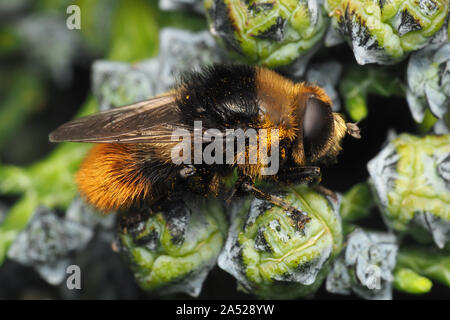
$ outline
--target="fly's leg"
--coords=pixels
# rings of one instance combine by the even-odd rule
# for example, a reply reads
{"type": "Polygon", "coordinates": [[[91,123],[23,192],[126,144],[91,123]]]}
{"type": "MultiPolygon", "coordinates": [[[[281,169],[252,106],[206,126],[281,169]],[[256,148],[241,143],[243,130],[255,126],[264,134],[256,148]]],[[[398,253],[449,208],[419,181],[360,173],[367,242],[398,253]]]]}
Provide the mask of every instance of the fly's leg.
{"type": "Polygon", "coordinates": [[[316,185],[312,188],[317,192],[326,197],[330,197],[334,202],[337,202],[338,199],[337,196],[335,192],[319,184],[316,185]]]}
{"type": "Polygon", "coordinates": [[[253,181],[249,177],[241,177],[239,182],[240,184],[238,188],[245,192],[251,193],[260,199],[268,201],[272,204],[280,207],[290,214],[291,217],[295,222],[300,230],[304,228],[305,224],[311,219],[302,211],[297,209],[279,197],[271,194],[266,193],[255,187],[253,181]]]}
{"type": "Polygon", "coordinates": [[[331,190],[321,185],[320,186],[321,176],[320,167],[293,167],[283,171],[278,174],[277,178],[281,183],[292,184],[308,183],[309,186],[317,192],[336,201],[337,201],[337,195],[331,190]]]}
{"type": "Polygon", "coordinates": [[[321,181],[321,172],[319,167],[312,166],[308,167],[291,167],[279,172],[275,178],[278,181],[284,184],[302,184],[300,183],[316,184],[321,181]]]}

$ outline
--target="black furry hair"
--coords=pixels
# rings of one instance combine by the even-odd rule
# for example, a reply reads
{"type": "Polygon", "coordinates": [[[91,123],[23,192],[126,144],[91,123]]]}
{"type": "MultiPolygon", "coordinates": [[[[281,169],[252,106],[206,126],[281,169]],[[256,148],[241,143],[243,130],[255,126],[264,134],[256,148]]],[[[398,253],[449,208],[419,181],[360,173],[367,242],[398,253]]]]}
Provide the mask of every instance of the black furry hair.
{"type": "Polygon", "coordinates": [[[258,115],[258,105],[256,87],[256,70],[254,67],[242,65],[228,65],[216,64],[208,67],[204,67],[200,72],[189,72],[181,76],[181,80],[178,86],[181,89],[177,98],[177,104],[180,108],[184,116],[186,121],[200,120],[212,122],[218,126],[216,127],[230,126],[240,123],[249,123],[255,120],[258,115]]]}

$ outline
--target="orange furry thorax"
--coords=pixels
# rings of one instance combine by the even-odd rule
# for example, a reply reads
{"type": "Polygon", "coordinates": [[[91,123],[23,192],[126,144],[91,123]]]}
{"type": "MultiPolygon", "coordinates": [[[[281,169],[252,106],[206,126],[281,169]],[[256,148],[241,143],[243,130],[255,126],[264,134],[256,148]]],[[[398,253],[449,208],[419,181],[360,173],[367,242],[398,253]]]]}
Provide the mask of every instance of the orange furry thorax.
{"type": "Polygon", "coordinates": [[[132,153],[133,146],[125,144],[98,144],[92,148],[83,162],[76,176],[76,180],[81,194],[87,201],[98,209],[104,212],[120,209],[128,208],[136,202],[145,198],[150,193],[151,185],[136,166],[136,162],[132,153]]]}

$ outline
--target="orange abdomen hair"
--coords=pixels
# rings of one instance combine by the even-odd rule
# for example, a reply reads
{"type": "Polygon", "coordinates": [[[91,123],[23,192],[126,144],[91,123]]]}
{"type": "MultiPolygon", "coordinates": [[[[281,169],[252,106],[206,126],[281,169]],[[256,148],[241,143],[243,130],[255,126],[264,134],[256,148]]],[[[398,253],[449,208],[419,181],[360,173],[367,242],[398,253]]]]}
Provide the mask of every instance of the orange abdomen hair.
{"type": "Polygon", "coordinates": [[[105,212],[127,208],[149,196],[151,188],[151,184],[139,168],[136,160],[133,155],[133,146],[124,144],[98,144],[92,148],[82,164],[77,174],[76,179],[81,195],[91,204],[101,211],[105,212]]]}

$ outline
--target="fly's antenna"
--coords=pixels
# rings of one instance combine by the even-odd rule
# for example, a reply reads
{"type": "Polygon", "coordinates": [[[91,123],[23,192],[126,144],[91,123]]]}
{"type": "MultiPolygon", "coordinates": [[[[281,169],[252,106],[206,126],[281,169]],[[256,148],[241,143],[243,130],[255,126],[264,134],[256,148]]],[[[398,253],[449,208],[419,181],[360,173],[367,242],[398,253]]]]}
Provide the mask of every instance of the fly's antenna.
{"type": "Polygon", "coordinates": [[[361,138],[360,129],[357,124],[360,122],[354,123],[352,123],[348,122],[347,124],[346,122],[347,129],[347,133],[353,137],[357,139],[359,139],[361,138]]]}

